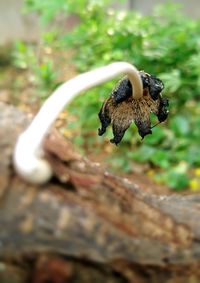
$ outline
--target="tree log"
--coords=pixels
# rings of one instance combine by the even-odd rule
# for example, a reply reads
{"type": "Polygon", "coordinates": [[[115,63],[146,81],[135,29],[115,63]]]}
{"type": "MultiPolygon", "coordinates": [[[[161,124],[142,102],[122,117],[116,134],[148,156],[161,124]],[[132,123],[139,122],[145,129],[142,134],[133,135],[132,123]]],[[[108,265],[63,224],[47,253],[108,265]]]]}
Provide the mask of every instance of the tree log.
{"type": "Polygon", "coordinates": [[[52,129],[44,143],[46,157],[52,165],[54,176],[47,184],[40,186],[31,185],[23,181],[15,172],[12,166],[12,152],[18,136],[31,120],[28,116],[12,106],[0,103],[0,150],[1,154],[0,165],[0,282],[24,283],[29,282],[38,283],[51,282],[55,283],[74,282],[88,283],[92,282],[125,283],[147,283],[160,282],[164,283],[193,282],[200,282],[200,225],[198,221],[200,217],[200,195],[182,196],[173,194],[162,196],[142,191],[133,181],[111,174],[100,166],[77,153],[72,144],[61,136],[56,130],[52,129]]]}

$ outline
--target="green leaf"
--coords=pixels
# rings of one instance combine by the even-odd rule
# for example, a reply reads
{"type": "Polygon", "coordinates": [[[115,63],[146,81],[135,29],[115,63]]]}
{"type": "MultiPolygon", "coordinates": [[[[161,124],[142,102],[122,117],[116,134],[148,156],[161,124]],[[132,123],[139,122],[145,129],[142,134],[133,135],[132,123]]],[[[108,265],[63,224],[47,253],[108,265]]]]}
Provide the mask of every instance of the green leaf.
{"type": "Polygon", "coordinates": [[[161,150],[157,149],[159,150],[156,150],[154,154],[152,155],[150,159],[153,163],[154,164],[161,167],[162,168],[166,168],[166,169],[170,167],[170,160],[169,162],[170,156],[168,151],[161,150]]]}
{"type": "Polygon", "coordinates": [[[185,116],[178,115],[174,117],[173,118],[170,123],[170,125],[175,134],[175,135],[180,136],[184,136],[188,135],[190,131],[190,128],[189,119],[185,116]]]}
{"type": "Polygon", "coordinates": [[[156,149],[150,146],[145,145],[141,145],[141,147],[137,149],[137,150],[133,152],[132,157],[134,160],[143,162],[151,159],[154,154],[155,154],[156,150],[156,149]]]}

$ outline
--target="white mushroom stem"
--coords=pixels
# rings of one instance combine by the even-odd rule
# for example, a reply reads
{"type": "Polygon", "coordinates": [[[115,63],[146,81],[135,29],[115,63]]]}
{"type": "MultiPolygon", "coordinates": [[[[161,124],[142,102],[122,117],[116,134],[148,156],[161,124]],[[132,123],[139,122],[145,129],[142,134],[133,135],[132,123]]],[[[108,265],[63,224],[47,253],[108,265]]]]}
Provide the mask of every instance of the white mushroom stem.
{"type": "Polygon", "coordinates": [[[46,182],[50,179],[52,172],[50,165],[44,158],[44,153],[42,147],[42,145],[44,138],[47,134],[52,124],[63,109],[75,96],[82,92],[112,79],[119,75],[127,75],[132,85],[134,99],[138,99],[142,97],[143,90],[142,83],[138,70],[130,64],[125,62],[118,62],[81,74],[59,86],[54,92],[46,101],[27,129],[19,136],[14,153],[14,165],[18,174],[22,176],[27,181],[32,183],[41,184],[46,182]]]}

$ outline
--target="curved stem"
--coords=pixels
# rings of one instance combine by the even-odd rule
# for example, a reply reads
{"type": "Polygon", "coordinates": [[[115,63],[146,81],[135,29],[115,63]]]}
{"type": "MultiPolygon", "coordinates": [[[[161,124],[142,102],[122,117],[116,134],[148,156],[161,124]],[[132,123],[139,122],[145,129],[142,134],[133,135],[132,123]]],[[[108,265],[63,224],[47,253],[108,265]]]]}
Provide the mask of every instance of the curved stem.
{"type": "Polygon", "coordinates": [[[48,181],[52,174],[50,166],[47,161],[43,159],[42,142],[52,124],[64,107],[67,104],[77,95],[81,92],[110,80],[119,75],[123,74],[127,75],[132,85],[134,99],[138,99],[142,97],[143,90],[142,83],[138,70],[130,64],[125,62],[117,62],[79,75],[72,79],[64,83],[54,91],[54,92],[46,101],[26,131],[20,135],[15,148],[14,155],[14,164],[17,171],[23,178],[30,182],[37,183],[39,184],[48,181]]]}

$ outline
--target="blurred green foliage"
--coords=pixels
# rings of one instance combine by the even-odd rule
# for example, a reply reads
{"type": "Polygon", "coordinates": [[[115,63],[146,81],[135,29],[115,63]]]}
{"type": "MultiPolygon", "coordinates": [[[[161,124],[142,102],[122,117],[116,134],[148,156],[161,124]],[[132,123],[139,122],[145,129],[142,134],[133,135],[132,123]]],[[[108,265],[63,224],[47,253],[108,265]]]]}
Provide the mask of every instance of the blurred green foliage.
{"type": "MultiPolygon", "coordinates": [[[[170,4],[157,6],[152,16],[143,16],[133,11],[116,11],[111,8],[109,0],[42,0],[27,0],[26,8],[38,12],[42,22],[48,24],[48,32],[44,33],[41,40],[43,45],[59,52],[70,49],[74,50],[73,62],[79,72],[81,72],[119,60],[127,61],[151,74],[155,74],[163,80],[165,85],[164,94],[170,98],[170,113],[168,122],[153,129],[153,135],[147,137],[141,142],[134,126],[128,130],[119,148],[113,150],[108,157],[110,164],[130,172],[133,160],[143,163],[149,162],[157,173],[155,177],[159,182],[166,183],[172,188],[178,190],[188,186],[190,179],[190,171],[194,168],[200,166],[200,152],[199,148],[200,134],[200,38],[200,22],[186,17],[181,13],[180,7],[170,4]],[[73,13],[78,16],[80,20],[78,25],[70,32],[66,33],[59,25],[51,25],[52,20],[59,21],[59,17],[64,18],[73,13]]],[[[105,139],[96,136],[99,123],[97,114],[101,106],[102,101],[110,94],[115,82],[110,82],[94,89],[83,96],[79,96],[72,104],[70,110],[78,118],[68,126],[72,129],[79,129],[80,135],[73,138],[78,144],[98,150],[105,139]]],[[[15,64],[22,68],[26,65],[38,80],[38,92],[43,87],[47,90],[54,88],[56,84],[56,76],[59,67],[52,64],[50,58],[46,59],[38,57],[35,49],[28,45],[18,43],[15,50],[14,59],[15,64]]],[[[105,137],[112,136],[109,130],[105,137]]]]}

